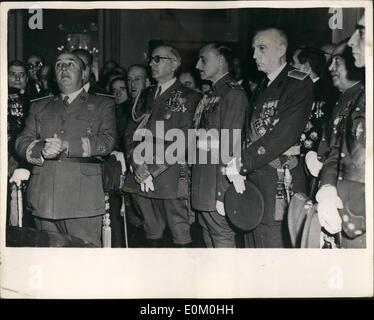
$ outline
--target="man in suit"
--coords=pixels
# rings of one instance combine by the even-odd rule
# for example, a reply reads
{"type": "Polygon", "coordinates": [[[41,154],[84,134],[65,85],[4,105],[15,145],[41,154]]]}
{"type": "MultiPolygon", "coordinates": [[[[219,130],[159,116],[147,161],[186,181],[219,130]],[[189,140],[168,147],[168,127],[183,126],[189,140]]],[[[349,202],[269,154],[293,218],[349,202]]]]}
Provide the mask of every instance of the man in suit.
{"type": "Polygon", "coordinates": [[[165,227],[169,227],[174,245],[178,247],[185,247],[191,245],[190,227],[191,223],[188,207],[188,168],[184,156],[176,164],[169,164],[165,160],[170,142],[163,139],[156,135],[156,131],[161,131],[165,134],[168,130],[176,128],[182,130],[186,139],[188,129],[192,128],[194,112],[200,97],[196,92],[184,87],[176,78],[176,73],[181,63],[180,55],[174,48],[167,46],[160,46],[153,50],[150,61],[152,76],[158,84],[144,89],[135,101],[133,113],[133,119],[125,133],[126,156],[134,173],[129,173],[125,182],[125,191],[133,193],[139,206],[145,221],[144,227],[147,240],[147,247],[162,247],[165,227]],[[134,154],[139,143],[135,138],[134,133],[140,128],[148,129],[153,137],[152,149],[157,151],[153,155],[151,163],[140,163],[134,154]],[[162,147],[165,152],[157,153],[158,147],[162,147]]]}
{"type": "Polygon", "coordinates": [[[83,88],[85,65],[79,57],[70,53],[62,53],[57,58],[55,65],[56,78],[62,95],[47,98],[37,101],[32,105],[24,129],[16,141],[16,152],[34,166],[28,190],[28,202],[32,210],[37,228],[43,230],[59,232],[80,238],[97,246],[101,245],[101,234],[102,216],[105,212],[100,160],[97,158],[110,153],[114,147],[116,131],[114,108],[112,101],[106,98],[88,94],[83,88]]]}
{"type": "MultiPolygon", "coordinates": [[[[334,119],[334,123],[329,152],[323,164],[320,175],[320,188],[316,196],[318,203],[318,217],[323,228],[329,233],[335,235],[341,232],[340,247],[345,248],[366,248],[365,191],[366,127],[365,120],[366,116],[365,95],[364,83],[352,78],[352,67],[349,73],[347,61],[343,63],[341,55],[345,56],[346,61],[349,57],[345,48],[343,53],[334,54],[330,68],[334,82],[342,87],[342,94],[338,101],[337,109],[334,119]]],[[[347,43],[351,47],[355,66],[364,74],[365,60],[365,16],[363,15],[357,24],[357,28],[347,43]]]]}
{"type": "MultiPolygon", "coordinates": [[[[217,43],[212,43],[205,46],[200,50],[198,63],[196,67],[199,71],[203,80],[210,80],[213,86],[203,97],[196,111],[194,125],[196,129],[215,130],[220,134],[223,129],[228,129],[231,136],[234,129],[242,129],[248,104],[247,98],[243,88],[235,81],[229,73],[232,56],[232,50],[224,45],[217,43]]],[[[192,207],[199,212],[198,219],[203,231],[203,236],[206,246],[212,248],[236,248],[235,233],[227,221],[223,203],[224,195],[229,183],[222,171],[224,164],[221,156],[218,164],[213,163],[212,152],[222,152],[225,142],[220,135],[214,140],[202,141],[202,136],[198,134],[198,145],[199,153],[197,157],[197,164],[192,167],[192,207]],[[207,153],[207,163],[200,163],[200,152],[207,153]]],[[[230,150],[234,147],[234,141],[230,139],[230,150]]],[[[240,146],[240,135],[236,147],[240,146]]]]}
{"type": "Polygon", "coordinates": [[[261,223],[251,232],[246,234],[245,240],[248,247],[265,248],[282,248],[290,246],[286,220],[287,205],[293,192],[305,192],[306,182],[303,165],[300,161],[300,146],[296,145],[310,115],[313,101],[313,84],[307,73],[296,70],[286,64],[286,55],[288,43],[286,35],[280,30],[271,28],[260,31],[255,35],[252,45],[254,51],[253,56],[257,65],[258,70],[264,72],[266,76],[256,89],[252,103],[252,115],[250,120],[244,149],[242,153],[240,175],[236,169],[239,165],[237,160],[230,163],[226,171],[228,177],[234,184],[238,192],[242,192],[244,186],[243,181],[245,176],[257,186],[261,192],[265,203],[264,212],[261,223]]]}

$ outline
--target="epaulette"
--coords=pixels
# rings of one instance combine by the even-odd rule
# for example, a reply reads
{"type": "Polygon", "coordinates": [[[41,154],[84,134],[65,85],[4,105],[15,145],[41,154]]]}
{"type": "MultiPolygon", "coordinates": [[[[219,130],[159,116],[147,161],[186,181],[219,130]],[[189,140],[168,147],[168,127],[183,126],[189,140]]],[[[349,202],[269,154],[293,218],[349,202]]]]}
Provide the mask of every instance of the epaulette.
{"type": "Polygon", "coordinates": [[[304,80],[307,76],[308,78],[309,74],[305,72],[298,70],[294,69],[294,70],[288,72],[288,77],[289,77],[299,80],[304,80]]]}
{"type": "Polygon", "coordinates": [[[52,97],[53,97],[55,96],[51,94],[43,97],[41,97],[30,100],[31,103],[41,100],[52,97]]]}
{"type": "Polygon", "coordinates": [[[243,88],[238,82],[234,81],[227,81],[226,83],[233,89],[243,89],[243,88]]]}
{"type": "Polygon", "coordinates": [[[102,93],[95,92],[94,94],[98,96],[102,96],[110,98],[113,98],[114,100],[115,96],[113,95],[102,93]]]}

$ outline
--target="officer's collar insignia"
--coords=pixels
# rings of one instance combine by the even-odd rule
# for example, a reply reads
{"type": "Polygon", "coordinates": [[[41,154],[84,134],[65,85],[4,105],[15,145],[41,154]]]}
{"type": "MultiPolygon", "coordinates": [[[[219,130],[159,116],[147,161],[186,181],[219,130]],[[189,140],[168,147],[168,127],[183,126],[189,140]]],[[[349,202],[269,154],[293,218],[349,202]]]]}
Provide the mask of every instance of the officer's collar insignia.
{"type": "Polygon", "coordinates": [[[308,77],[309,74],[305,72],[298,70],[295,69],[288,72],[288,77],[293,78],[299,80],[303,80],[308,77]]]}

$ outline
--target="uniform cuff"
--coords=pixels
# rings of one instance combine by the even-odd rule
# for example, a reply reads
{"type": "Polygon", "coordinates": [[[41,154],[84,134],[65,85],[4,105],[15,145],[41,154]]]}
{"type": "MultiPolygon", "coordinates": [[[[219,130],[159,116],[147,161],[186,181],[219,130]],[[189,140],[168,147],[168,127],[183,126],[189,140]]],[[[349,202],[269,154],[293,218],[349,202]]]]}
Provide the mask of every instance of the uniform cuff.
{"type": "Polygon", "coordinates": [[[34,165],[38,165],[40,166],[43,164],[44,160],[43,156],[42,155],[42,150],[44,146],[44,141],[36,140],[29,145],[26,151],[26,158],[28,162],[34,165]]]}

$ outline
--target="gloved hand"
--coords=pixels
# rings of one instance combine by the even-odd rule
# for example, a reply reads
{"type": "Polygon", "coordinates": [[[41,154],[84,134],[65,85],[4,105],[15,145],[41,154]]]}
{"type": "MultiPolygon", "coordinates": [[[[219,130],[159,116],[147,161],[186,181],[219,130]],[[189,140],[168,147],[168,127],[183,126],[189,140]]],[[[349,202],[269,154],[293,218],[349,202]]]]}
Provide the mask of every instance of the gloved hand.
{"type": "Polygon", "coordinates": [[[145,179],[149,176],[150,176],[150,171],[149,173],[148,167],[146,163],[141,164],[137,164],[134,162],[132,162],[131,166],[133,170],[135,177],[134,177],[136,182],[140,184],[144,182],[145,179]]]}
{"type": "Polygon", "coordinates": [[[30,171],[26,169],[20,168],[16,169],[15,169],[13,174],[9,181],[11,184],[12,182],[16,183],[17,187],[20,187],[22,181],[25,181],[29,179],[30,175],[30,171]]]}
{"type": "Polygon", "coordinates": [[[309,151],[306,155],[305,157],[306,165],[309,171],[314,177],[318,177],[320,171],[323,165],[324,164],[320,161],[318,159],[317,153],[314,151],[309,151]]]}
{"type": "Polygon", "coordinates": [[[236,158],[233,158],[227,165],[225,172],[226,175],[229,181],[234,184],[234,185],[236,192],[242,194],[245,190],[245,186],[244,181],[247,177],[240,175],[236,162],[237,162],[236,158]]]}
{"type": "Polygon", "coordinates": [[[144,192],[148,192],[149,190],[154,191],[153,178],[150,174],[141,184],[141,191],[144,192]]]}
{"type": "Polygon", "coordinates": [[[316,199],[318,203],[317,212],[318,210],[318,216],[321,226],[325,228],[329,233],[334,234],[340,232],[342,229],[342,220],[338,211],[338,209],[343,209],[343,204],[340,198],[338,197],[336,187],[329,185],[325,185],[319,189],[316,195],[316,199]]]}
{"type": "Polygon", "coordinates": [[[222,216],[225,216],[226,215],[224,207],[224,203],[220,201],[217,200],[216,203],[216,209],[218,213],[222,216]]]}

